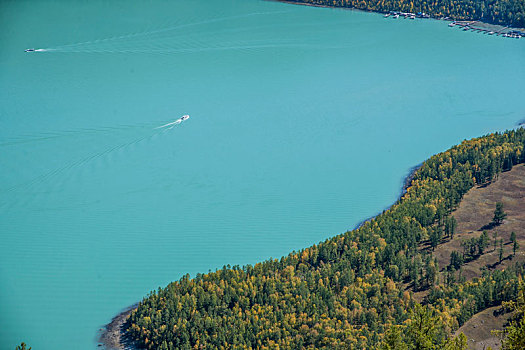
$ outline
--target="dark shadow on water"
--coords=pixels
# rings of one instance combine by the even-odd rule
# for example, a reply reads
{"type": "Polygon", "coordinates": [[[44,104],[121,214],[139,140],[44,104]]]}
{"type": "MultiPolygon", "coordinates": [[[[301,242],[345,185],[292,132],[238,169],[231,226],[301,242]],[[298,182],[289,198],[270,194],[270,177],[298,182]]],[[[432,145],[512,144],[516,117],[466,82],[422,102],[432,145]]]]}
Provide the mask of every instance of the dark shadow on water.
{"type": "Polygon", "coordinates": [[[359,228],[364,224],[369,221],[388,210],[401,199],[406,192],[408,187],[410,186],[416,172],[422,165],[424,163],[419,163],[419,164],[410,168],[409,169],[406,176],[405,177],[401,191],[400,195],[399,195],[397,200],[392,204],[390,205],[380,212],[361,221],[357,224],[349,231],[355,230],[359,228]]]}

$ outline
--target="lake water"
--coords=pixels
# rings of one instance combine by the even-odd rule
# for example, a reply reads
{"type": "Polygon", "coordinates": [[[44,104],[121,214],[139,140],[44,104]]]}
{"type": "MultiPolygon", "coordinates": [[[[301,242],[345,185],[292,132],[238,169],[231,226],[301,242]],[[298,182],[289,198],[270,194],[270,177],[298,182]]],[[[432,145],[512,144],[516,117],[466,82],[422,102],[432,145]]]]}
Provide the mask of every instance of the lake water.
{"type": "Polygon", "coordinates": [[[465,32],[435,20],[385,20],[381,15],[352,11],[315,8],[252,0],[211,1],[180,0],[174,1],[7,1],[0,3],[0,166],[0,349],[12,349],[23,340],[35,349],[95,349],[98,330],[117,313],[155,289],[183,276],[235,264],[253,263],[311,245],[346,230],[390,205],[399,195],[402,181],[410,167],[466,138],[513,127],[524,118],[525,42],[465,32]],[[172,128],[154,129],[186,114],[192,118],[172,128]],[[46,48],[44,52],[24,53],[24,48],[46,48]]]}

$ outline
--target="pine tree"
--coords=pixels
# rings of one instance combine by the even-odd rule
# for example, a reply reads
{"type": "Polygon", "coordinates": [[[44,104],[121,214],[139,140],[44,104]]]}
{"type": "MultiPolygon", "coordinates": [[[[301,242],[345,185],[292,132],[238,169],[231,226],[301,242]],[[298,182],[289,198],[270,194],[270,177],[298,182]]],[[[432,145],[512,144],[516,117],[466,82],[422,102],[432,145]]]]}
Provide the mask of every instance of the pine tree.
{"type": "Polygon", "coordinates": [[[503,332],[497,332],[500,334],[504,333],[505,337],[502,342],[502,350],[520,350],[525,349],[525,317],[522,316],[525,314],[525,285],[522,284],[516,300],[509,303],[512,308],[514,312],[513,319],[503,332]]]}
{"type": "Polygon", "coordinates": [[[433,251],[434,250],[436,246],[437,247],[442,237],[442,230],[440,226],[436,226],[435,228],[431,230],[430,235],[430,243],[433,251]]]}
{"type": "Polygon", "coordinates": [[[466,336],[461,332],[457,337],[453,338],[450,339],[445,345],[443,349],[446,350],[467,350],[468,348],[468,340],[466,336]]]}
{"type": "Polygon", "coordinates": [[[454,270],[458,270],[464,262],[462,255],[458,252],[456,251],[452,251],[450,257],[450,265],[454,270]]]}
{"type": "Polygon", "coordinates": [[[398,326],[392,326],[387,332],[384,339],[383,343],[381,345],[380,350],[409,350],[408,344],[404,342],[401,328],[398,326]]]}
{"type": "Polygon", "coordinates": [[[483,232],[479,239],[478,246],[478,251],[479,255],[482,255],[484,252],[486,247],[489,246],[489,239],[487,231],[483,231],[483,232]]]}
{"type": "Polygon", "coordinates": [[[445,222],[445,232],[446,236],[450,237],[450,239],[453,239],[453,235],[454,236],[457,224],[457,222],[454,216],[451,215],[451,216],[446,219],[445,222]]]}
{"type": "Polygon", "coordinates": [[[492,222],[493,225],[500,225],[507,216],[503,209],[503,203],[501,202],[497,202],[496,204],[496,208],[494,212],[494,216],[492,222]]]}
{"type": "Polygon", "coordinates": [[[433,349],[434,338],[435,333],[440,332],[437,328],[437,319],[433,317],[428,308],[416,304],[416,306],[409,317],[411,321],[406,332],[408,343],[415,345],[415,349],[433,349]]]}
{"type": "Polygon", "coordinates": [[[507,331],[507,338],[503,341],[503,345],[502,349],[507,350],[521,350],[525,349],[525,318],[523,318],[518,322],[511,322],[511,325],[507,328],[506,333],[507,331]]]}

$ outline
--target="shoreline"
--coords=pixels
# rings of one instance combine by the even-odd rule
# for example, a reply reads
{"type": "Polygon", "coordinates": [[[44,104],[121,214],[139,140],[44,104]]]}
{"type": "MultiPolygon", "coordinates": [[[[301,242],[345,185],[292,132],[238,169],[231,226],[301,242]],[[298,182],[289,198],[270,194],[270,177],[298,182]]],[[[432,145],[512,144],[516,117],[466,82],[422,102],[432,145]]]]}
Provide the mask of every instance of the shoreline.
{"type": "MultiPolygon", "coordinates": [[[[517,31],[522,32],[522,36],[525,36],[525,28],[513,27],[497,24],[493,24],[481,21],[481,20],[468,19],[464,20],[457,20],[447,17],[434,17],[431,15],[427,15],[430,17],[422,19],[431,19],[441,21],[449,21],[455,23],[464,30],[480,31],[484,31],[485,33],[492,32],[497,35],[505,36],[509,32],[517,31]],[[478,27],[474,27],[477,23],[478,27]]],[[[265,0],[268,1],[277,2],[295,5],[299,5],[322,8],[338,9],[358,11],[385,15],[394,12],[400,12],[395,10],[389,11],[383,11],[385,12],[364,9],[360,9],[352,7],[336,6],[323,5],[291,0],[265,0]]]]}
{"type": "Polygon", "coordinates": [[[107,350],[140,350],[134,345],[132,340],[128,338],[124,328],[124,325],[132,311],[136,310],[138,303],[135,303],[122,311],[112,318],[111,322],[100,329],[100,334],[98,337],[98,347],[107,350]]]}
{"type": "MultiPolygon", "coordinates": [[[[112,318],[111,322],[110,322],[100,329],[100,334],[98,338],[98,347],[107,350],[141,350],[134,344],[133,340],[128,338],[124,326],[131,312],[137,308],[139,303],[138,302],[126,308],[112,318]]],[[[347,231],[352,231],[357,229],[367,222],[373,219],[384,212],[388,210],[402,198],[410,184],[417,170],[421,167],[423,163],[420,163],[408,169],[407,175],[403,178],[401,192],[395,201],[380,212],[361,221],[353,228],[347,231]]]]}
{"type": "Polygon", "coordinates": [[[394,202],[386,207],[381,211],[376,214],[365,219],[361,221],[348,231],[352,231],[358,229],[367,222],[375,218],[391,208],[394,205],[399,202],[406,192],[412,181],[417,170],[421,167],[423,163],[418,163],[420,164],[410,167],[407,174],[403,180],[403,184],[401,188],[401,192],[395,202],[394,202]]]}

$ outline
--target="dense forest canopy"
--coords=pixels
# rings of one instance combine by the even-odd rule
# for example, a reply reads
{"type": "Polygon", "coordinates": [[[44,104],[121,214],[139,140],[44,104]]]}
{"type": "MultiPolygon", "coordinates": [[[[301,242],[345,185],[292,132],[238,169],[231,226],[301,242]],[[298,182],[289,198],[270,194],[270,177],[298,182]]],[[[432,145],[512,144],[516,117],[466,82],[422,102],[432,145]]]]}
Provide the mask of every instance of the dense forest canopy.
{"type": "Polygon", "coordinates": [[[290,0],[293,2],[325,6],[354,8],[362,10],[382,12],[397,11],[415,13],[422,12],[437,18],[444,17],[449,17],[455,20],[480,20],[488,23],[506,25],[514,27],[525,28],[525,0],[436,0],[432,1],[420,0],[405,1],[401,0],[295,0],[290,0]]]}
{"type": "MultiPolygon", "coordinates": [[[[422,244],[437,243],[452,238],[456,224],[450,215],[470,187],[492,181],[497,174],[525,161],[525,129],[519,129],[502,133],[496,133],[464,142],[427,160],[413,175],[410,185],[402,197],[391,208],[360,227],[279,259],[271,259],[254,265],[226,267],[191,279],[188,275],[162,289],[151,293],[131,315],[126,325],[128,334],[142,346],[151,349],[199,349],[258,348],[263,349],[286,348],[306,349],[391,348],[402,345],[408,349],[421,342],[421,349],[464,349],[464,338],[450,338],[450,334],[478,311],[517,298],[519,281],[523,272],[523,265],[501,271],[485,272],[482,277],[471,281],[440,281],[438,277],[440,268],[430,249],[422,249],[422,244]],[[424,307],[415,301],[412,292],[430,290],[424,307]],[[422,324],[433,324],[426,337],[417,331],[422,324]]],[[[471,242],[474,254],[487,245],[487,238],[482,235],[471,242]]]]}

